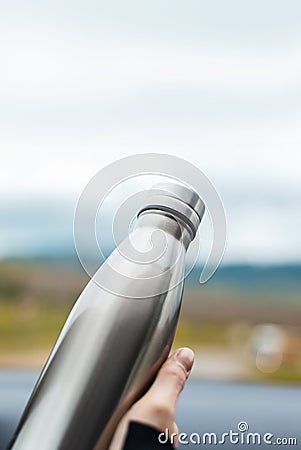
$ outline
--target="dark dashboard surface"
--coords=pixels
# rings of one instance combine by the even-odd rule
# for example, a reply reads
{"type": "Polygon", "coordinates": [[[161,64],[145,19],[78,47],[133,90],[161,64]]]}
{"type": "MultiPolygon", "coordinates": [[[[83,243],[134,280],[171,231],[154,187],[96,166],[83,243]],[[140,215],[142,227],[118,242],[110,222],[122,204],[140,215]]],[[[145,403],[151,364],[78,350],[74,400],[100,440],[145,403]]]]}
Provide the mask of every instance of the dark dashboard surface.
{"type": "MultiPolygon", "coordinates": [[[[288,448],[301,449],[301,386],[257,384],[196,380],[188,381],[179,401],[177,412],[177,421],[180,431],[186,434],[180,439],[184,442],[179,445],[179,449],[213,448],[234,449],[254,449],[271,448],[270,445],[288,448]],[[222,433],[231,433],[230,429],[234,433],[230,442],[230,436],[222,433]],[[264,437],[269,434],[266,438],[268,443],[264,443],[264,437]],[[248,433],[250,444],[246,443],[248,433]],[[204,433],[213,433],[210,437],[204,433]],[[290,442],[290,437],[296,440],[290,442]],[[254,432],[258,434],[253,437],[254,432]]],[[[5,370],[0,370],[0,450],[4,450],[13,432],[34,384],[38,376],[38,372],[5,370]]]]}

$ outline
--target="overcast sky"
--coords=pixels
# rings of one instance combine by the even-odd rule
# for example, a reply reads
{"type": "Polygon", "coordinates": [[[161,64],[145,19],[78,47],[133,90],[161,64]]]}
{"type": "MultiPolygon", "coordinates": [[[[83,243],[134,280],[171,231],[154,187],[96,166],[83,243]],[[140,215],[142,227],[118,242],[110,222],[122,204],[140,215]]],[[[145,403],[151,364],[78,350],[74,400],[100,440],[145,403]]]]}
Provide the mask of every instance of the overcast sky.
{"type": "MultiPolygon", "coordinates": [[[[218,189],[226,207],[229,239],[226,257],[229,261],[276,262],[301,260],[301,176],[301,6],[299,1],[256,0],[244,2],[237,0],[150,1],[43,1],[21,1],[0,2],[0,133],[1,167],[0,194],[3,206],[19,197],[29,202],[42,197],[69,198],[73,205],[87,181],[105,165],[120,157],[143,152],[169,153],[189,160],[206,173],[218,189]]],[[[17,219],[13,216],[2,227],[0,247],[9,248],[8,239],[14,240],[9,223],[17,219]]],[[[70,228],[71,214],[64,226],[70,228]]]]}

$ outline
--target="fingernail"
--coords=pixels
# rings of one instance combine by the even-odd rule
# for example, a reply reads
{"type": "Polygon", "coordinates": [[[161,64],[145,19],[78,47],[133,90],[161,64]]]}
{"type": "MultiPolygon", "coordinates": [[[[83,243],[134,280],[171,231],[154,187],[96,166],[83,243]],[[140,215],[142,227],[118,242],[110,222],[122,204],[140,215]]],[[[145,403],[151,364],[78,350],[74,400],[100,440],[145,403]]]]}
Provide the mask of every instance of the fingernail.
{"type": "Polygon", "coordinates": [[[194,355],[193,351],[189,348],[187,348],[185,347],[178,350],[175,355],[176,359],[182,364],[188,373],[191,371],[194,360],[194,355]]]}

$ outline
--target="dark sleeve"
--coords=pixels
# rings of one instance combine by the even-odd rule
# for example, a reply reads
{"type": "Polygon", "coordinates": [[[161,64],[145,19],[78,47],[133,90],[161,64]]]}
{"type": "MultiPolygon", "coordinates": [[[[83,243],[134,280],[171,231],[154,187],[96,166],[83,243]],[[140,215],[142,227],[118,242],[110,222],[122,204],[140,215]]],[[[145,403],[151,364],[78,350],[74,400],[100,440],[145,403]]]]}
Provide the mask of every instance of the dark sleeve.
{"type": "Polygon", "coordinates": [[[131,421],[130,423],[123,450],[164,450],[162,449],[170,450],[174,450],[174,448],[170,441],[167,438],[166,434],[151,426],[146,425],[141,423],[131,421]]]}

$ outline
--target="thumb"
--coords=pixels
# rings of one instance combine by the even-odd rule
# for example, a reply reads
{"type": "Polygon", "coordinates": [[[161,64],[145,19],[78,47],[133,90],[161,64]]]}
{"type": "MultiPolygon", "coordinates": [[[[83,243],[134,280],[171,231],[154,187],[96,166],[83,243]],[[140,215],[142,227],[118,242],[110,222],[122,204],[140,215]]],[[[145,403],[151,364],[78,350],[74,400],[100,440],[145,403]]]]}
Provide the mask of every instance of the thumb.
{"type": "Polygon", "coordinates": [[[193,365],[194,359],[194,354],[192,350],[188,348],[180,348],[173,353],[164,363],[158,373],[154,382],[146,395],[150,397],[155,403],[169,406],[174,411],[176,405],[176,401],[185,384],[193,365]]]}

